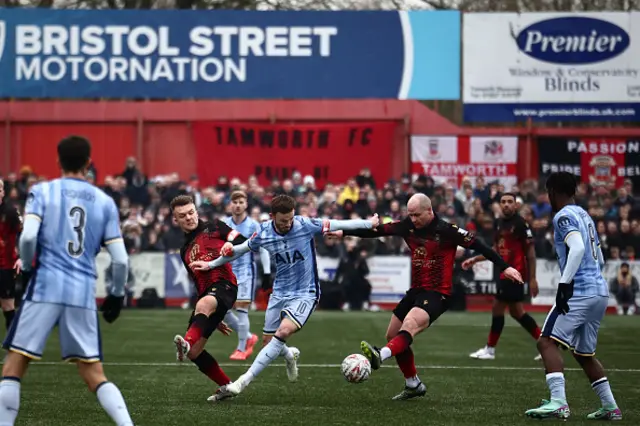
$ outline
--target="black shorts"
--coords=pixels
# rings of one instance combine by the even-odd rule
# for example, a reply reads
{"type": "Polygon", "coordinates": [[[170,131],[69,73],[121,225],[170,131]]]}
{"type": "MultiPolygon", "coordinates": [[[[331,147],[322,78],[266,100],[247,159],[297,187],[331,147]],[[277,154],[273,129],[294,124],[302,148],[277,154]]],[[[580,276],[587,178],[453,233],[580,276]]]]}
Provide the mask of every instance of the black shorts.
{"type": "Polygon", "coordinates": [[[0,269],[0,299],[11,299],[15,298],[16,286],[15,271],[12,269],[0,269]]]}
{"type": "Polygon", "coordinates": [[[434,323],[442,314],[448,310],[450,297],[436,291],[419,288],[411,288],[393,310],[393,314],[399,319],[403,321],[412,308],[416,307],[421,308],[427,312],[430,318],[430,325],[434,323]]]}
{"type": "MultiPolygon", "coordinates": [[[[216,310],[209,318],[206,329],[203,332],[203,337],[208,339],[225,317],[227,312],[232,308],[236,301],[238,288],[237,286],[225,280],[221,280],[210,286],[199,297],[199,299],[206,296],[214,296],[217,301],[217,306],[216,310]]],[[[191,325],[195,316],[195,311],[194,309],[189,320],[188,326],[192,326],[191,325]]]]}
{"type": "Polygon", "coordinates": [[[500,279],[497,283],[497,292],[495,296],[496,300],[503,302],[510,303],[514,303],[523,302],[525,297],[525,285],[517,283],[508,279],[500,279]]]}

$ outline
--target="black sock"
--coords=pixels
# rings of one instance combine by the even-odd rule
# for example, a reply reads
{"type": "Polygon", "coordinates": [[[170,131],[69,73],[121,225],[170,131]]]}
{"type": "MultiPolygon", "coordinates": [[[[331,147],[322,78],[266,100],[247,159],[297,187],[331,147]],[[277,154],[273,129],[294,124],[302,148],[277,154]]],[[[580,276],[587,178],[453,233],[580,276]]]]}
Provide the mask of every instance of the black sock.
{"type": "Polygon", "coordinates": [[[520,324],[530,335],[536,339],[540,336],[540,330],[534,318],[527,313],[526,313],[521,317],[516,319],[520,324]]]}
{"type": "Polygon", "coordinates": [[[3,313],[5,317],[5,321],[7,330],[9,329],[15,315],[15,309],[13,310],[7,311],[3,311],[3,313]]]}
{"type": "Polygon", "coordinates": [[[504,327],[505,319],[503,315],[493,316],[491,325],[490,332],[487,342],[487,347],[495,347],[499,340],[504,327]]]}

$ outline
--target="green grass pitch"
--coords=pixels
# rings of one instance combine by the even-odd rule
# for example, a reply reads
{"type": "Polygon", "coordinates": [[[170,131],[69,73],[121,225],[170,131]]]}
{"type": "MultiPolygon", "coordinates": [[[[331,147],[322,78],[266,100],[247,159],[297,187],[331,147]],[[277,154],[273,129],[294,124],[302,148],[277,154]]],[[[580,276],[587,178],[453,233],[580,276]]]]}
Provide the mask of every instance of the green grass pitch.
{"type": "MultiPolygon", "coordinates": [[[[391,313],[316,312],[302,331],[288,343],[301,349],[299,382],[290,385],[282,362],[270,366],[237,399],[212,405],[205,401],[217,388],[192,365],[175,363],[174,334],[184,333],[189,312],[178,310],[124,311],[117,323],[102,325],[106,375],[122,389],[135,424],[145,426],[250,425],[383,425],[387,426],[424,425],[521,425],[537,421],[524,418],[524,411],[535,406],[548,395],[541,364],[532,360],[536,354],[535,343],[515,321],[508,319],[498,347],[496,361],[473,361],[467,355],[485,344],[490,321],[490,314],[448,312],[434,326],[415,339],[414,346],[420,377],[429,386],[426,398],[403,402],[389,400],[403,388],[403,378],[392,359],[366,382],[356,385],[347,383],[341,375],[339,365],[345,356],[358,352],[362,338],[380,345],[391,313]]],[[[23,381],[21,406],[17,424],[32,426],[95,426],[112,424],[91,393],[85,388],[73,365],[60,363],[56,332],[47,345],[43,361],[34,363],[23,381]]],[[[600,331],[598,355],[605,367],[626,424],[640,425],[640,343],[640,322],[637,317],[607,316],[600,331]]],[[[589,383],[570,356],[565,356],[567,367],[567,394],[572,412],[569,424],[590,424],[583,418],[600,404],[589,383]]],[[[236,345],[235,335],[226,338],[216,332],[206,347],[223,365],[228,375],[234,379],[244,372],[257,353],[246,363],[231,362],[227,358],[236,345]]],[[[263,312],[251,313],[252,331],[261,331],[263,312]]],[[[540,325],[545,317],[536,315],[540,325]]]]}

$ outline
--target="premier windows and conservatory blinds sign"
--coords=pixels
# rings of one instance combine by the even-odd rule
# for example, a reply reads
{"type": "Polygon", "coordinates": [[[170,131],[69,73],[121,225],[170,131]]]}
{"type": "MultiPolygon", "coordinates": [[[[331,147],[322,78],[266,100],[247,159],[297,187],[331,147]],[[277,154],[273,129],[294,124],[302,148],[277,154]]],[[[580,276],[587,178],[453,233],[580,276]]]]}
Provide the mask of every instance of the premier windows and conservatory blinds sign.
{"type": "Polygon", "coordinates": [[[465,14],[463,20],[463,96],[465,121],[475,122],[542,121],[613,121],[640,122],[640,12],[555,13],[483,13],[465,14]]]}
{"type": "Polygon", "coordinates": [[[0,15],[0,97],[27,98],[198,98],[202,99],[307,98],[459,99],[460,94],[460,13],[454,11],[386,12],[267,12],[233,11],[101,11],[4,9],[0,15]]]}

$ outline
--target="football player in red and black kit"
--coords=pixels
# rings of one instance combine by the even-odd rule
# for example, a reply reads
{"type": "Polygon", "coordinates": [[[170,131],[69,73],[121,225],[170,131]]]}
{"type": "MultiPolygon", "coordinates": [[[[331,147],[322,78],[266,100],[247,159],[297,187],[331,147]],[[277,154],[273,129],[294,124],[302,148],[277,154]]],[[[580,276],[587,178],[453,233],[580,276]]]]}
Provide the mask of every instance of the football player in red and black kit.
{"type": "MultiPolygon", "coordinates": [[[[500,197],[500,206],[504,217],[498,222],[498,224],[494,247],[505,261],[516,268],[524,278],[528,272],[530,293],[534,298],[538,293],[538,286],[536,278],[536,259],[532,233],[526,221],[518,214],[515,194],[506,193],[500,197]]],[[[495,360],[495,349],[503,329],[505,321],[504,314],[507,306],[512,317],[536,340],[540,337],[541,331],[534,318],[525,312],[523,305],[525,294],[525,286],[507,279],[501,274],[497,286],[497,291],[492,310],[492,322],[486,346],[471,354],[471,358],[486,360],[495,360]]],[[[465,260],[462,265],[463,269],[468,269],[478,262],[486,260],[484,256],[480,255],[465,260]]],[[[541,359],[539,353],[535,359],[541,359]]]]}
{"type": "Polygon", "coordinates": [[[15,207],[3,201],[4,195],[4,182],[0,179],[0,303],[5,319],[6,326],[8,330],[15,314],[15,275],[20,272],[21,264],[17,254],[17,248],[18,236],[21,231],[22,225],[22,221],[19,213],[15,207]]]}
{"type": "Polygon", "coordinates": [[[494,251],[475,238],[473,234],[446,222],[437,217],[433,211],[431,201],[425,194],[417,194],[411,197],[407,205],[409,219],[378,226],[375,230],[339,231],[331,234],[336,236],[349,235],[370,238],[392,235],[403,237],[411,251],[412,260],[412,278],[411,287],[395,308],[386,333],[387,345],[379,349],[363,341],[361,345],[362,352],[369,360],[373,369],[378,369],[385,360],[394,356],[405,378],[405,388],[393,400],[404,400],[425,395],[426,387],[418,378],[411,344],[415,336],[430,326],[448,309],[452,288],[453,271],[457,247],[461,246],[474,249],[483,254],[497,266],[510,279],[521,282],[522,278],[519,272],[510,266],[494,251]]]}
{"type": "Polygon", "coordinates": [[[177,349],[177,357],[180,362],[188,358],[208,377],[221,386],[232,383],[212,355],[203,349],[207,341],[216,328],[227,336],[231,331],[223,321],[228,310],[232,309],[237,297],[237,281],[229,264],[205,271],[192,271],[188,266],[196,260],[211,261],[219,257],[224,247],[243,243],[247,239],[218,219],[206,223],[199,220],[198,214],[192,196],[182,195],[172,199],[170,206],[174,219],[186,235],[186,241],[181,250],[181,258],[198,292],[198,300],[190,318],[187,332],[184,337],[178,335],[173,339],[177,349]]]}

